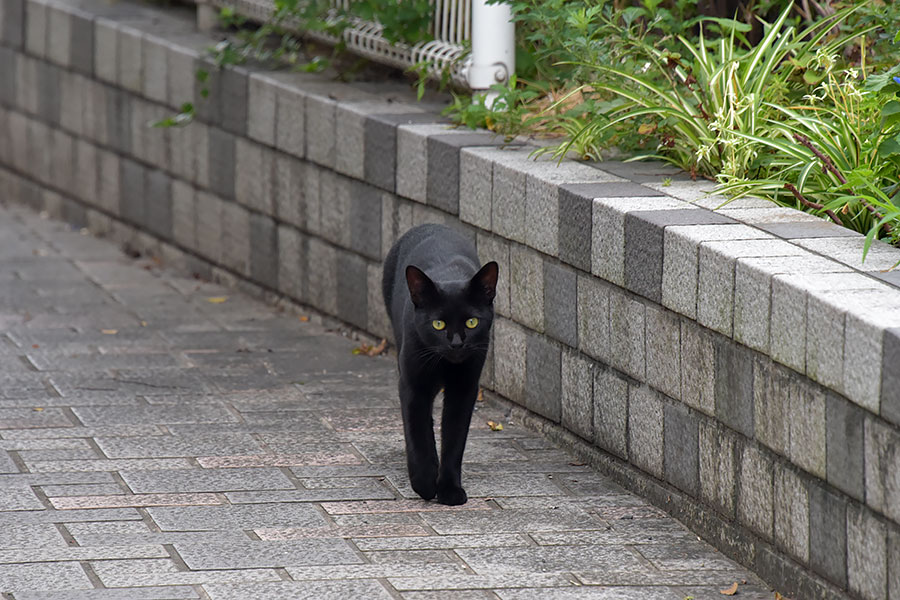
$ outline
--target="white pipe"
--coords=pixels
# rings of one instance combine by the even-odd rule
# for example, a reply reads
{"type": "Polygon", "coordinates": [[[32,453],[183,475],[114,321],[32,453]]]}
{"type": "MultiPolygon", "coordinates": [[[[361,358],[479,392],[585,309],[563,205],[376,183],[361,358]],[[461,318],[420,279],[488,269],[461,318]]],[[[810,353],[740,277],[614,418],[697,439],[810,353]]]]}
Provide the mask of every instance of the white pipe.
{"type": "Polygon", "coordinates": [[[506,82],[515,70],[515,29],[509,4],[501,3],[488,5],[485,0],[472,0],[472,60],[467,70],[467,80],[471,89],[475,92],[486,91],[494,84],[506,82]]]}

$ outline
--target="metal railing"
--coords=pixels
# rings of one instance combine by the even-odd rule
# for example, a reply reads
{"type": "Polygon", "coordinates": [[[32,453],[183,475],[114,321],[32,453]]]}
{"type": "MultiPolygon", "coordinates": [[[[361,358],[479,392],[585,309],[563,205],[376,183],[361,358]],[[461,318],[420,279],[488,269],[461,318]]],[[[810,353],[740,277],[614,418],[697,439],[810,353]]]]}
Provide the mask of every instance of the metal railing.
{"type": "MultiPolygon", "coordinates": [[[[349,26],[342,31],[341,37],[350,51],[378,62],[403,69],[422,64],[431,78],[439,79],[447,72],[455,83],[476,91],[488,89],[492,84],[506,82],[515,70],[515,54],[514,27],[509,6],[504,4],[486,4],[486,0],[432,0],[433,18],[430,32],[434,39],[412,45],[401,42],[390,42],[384,37],[384,27],[380,23],[351,18],[349,26]],[[471,41],[471,53],[466,54],[466,41],[471,41]]],[[[227,6],[249,19],[260,22],[268,20],[274,12],[274,0],[198,0],[198,4],[203,4],[218,9],[227,6]]],[[[335,44],[340,40],[330,34],[318,31],[305,31],[304,35],[327,44],[335,44]]],[[[347,9],[352,0],[330,0],[335,9],[347,9]]],[[[297,23],[298,31],[302,31],[301,24],[297,23]]]]}

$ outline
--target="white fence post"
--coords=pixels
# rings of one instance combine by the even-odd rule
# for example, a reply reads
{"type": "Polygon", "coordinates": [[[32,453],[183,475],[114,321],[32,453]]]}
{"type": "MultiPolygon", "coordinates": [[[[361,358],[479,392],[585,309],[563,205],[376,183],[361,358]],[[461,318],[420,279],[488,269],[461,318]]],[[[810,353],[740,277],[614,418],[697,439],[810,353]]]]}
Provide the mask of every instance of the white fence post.
{"type": "Polygon", "coordinates": [[[508,81],[515,70],[515,28],[512,18],[511,8],[507,3],[487,4],[486,0],[472,0],[471,29],[472,61],[468,68],[466,76],[469,86],[476,94],[484,93],[488,107],[493,103],[496,93],[488,91],[491,85],[508,81]]]}

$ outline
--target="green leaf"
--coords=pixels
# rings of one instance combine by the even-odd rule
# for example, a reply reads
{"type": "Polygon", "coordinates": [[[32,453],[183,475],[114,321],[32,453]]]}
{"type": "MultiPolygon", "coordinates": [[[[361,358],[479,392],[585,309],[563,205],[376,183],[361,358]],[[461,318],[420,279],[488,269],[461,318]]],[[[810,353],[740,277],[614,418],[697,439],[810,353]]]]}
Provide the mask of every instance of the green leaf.
{"type": "Polygon", "coordinates": [[[882,128],[886,129],[899,122],[900,122],[900,101],[892,100],[885,104],[881,111],[882,119],[882,128]]]}
{"type": "Polygon", "coordinates": [[[885,139],[879,146],[877,152],[877,157],[886,159],[892,156],[900,156],[900,136],[896,136],[898,137],[885,139]]]}
{"type": "Polygon", "coordinates": [[[686,29],[698,23],[713,23],[719,26],[722,31],[729,32],[733,30],[738,32],[745,33],[749,32],[753,29],[751,25],[732,19],[705,16],[701,16],[690,20],[683,25],[686,29]]]}

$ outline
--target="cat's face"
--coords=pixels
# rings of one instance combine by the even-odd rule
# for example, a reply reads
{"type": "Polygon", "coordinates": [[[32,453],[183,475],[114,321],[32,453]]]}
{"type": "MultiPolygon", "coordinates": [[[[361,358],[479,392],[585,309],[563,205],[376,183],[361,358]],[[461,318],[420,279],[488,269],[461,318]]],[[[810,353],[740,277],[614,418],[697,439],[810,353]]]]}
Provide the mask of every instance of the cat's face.
{"type": "Polygon", "coordinates": [[[489,262],[469,281],[434,283],[424,272],[413,266],[407,267],[406,275],[412,301],[415,306],[414,326],[425,347],[421,360],[438,362],[437,357],[452,363],[460,363],[477,354],[485,354],[488,348],[490,328],[493,320],[493,300],[495,293],[498,271],[496,262],[489,262]]]}

